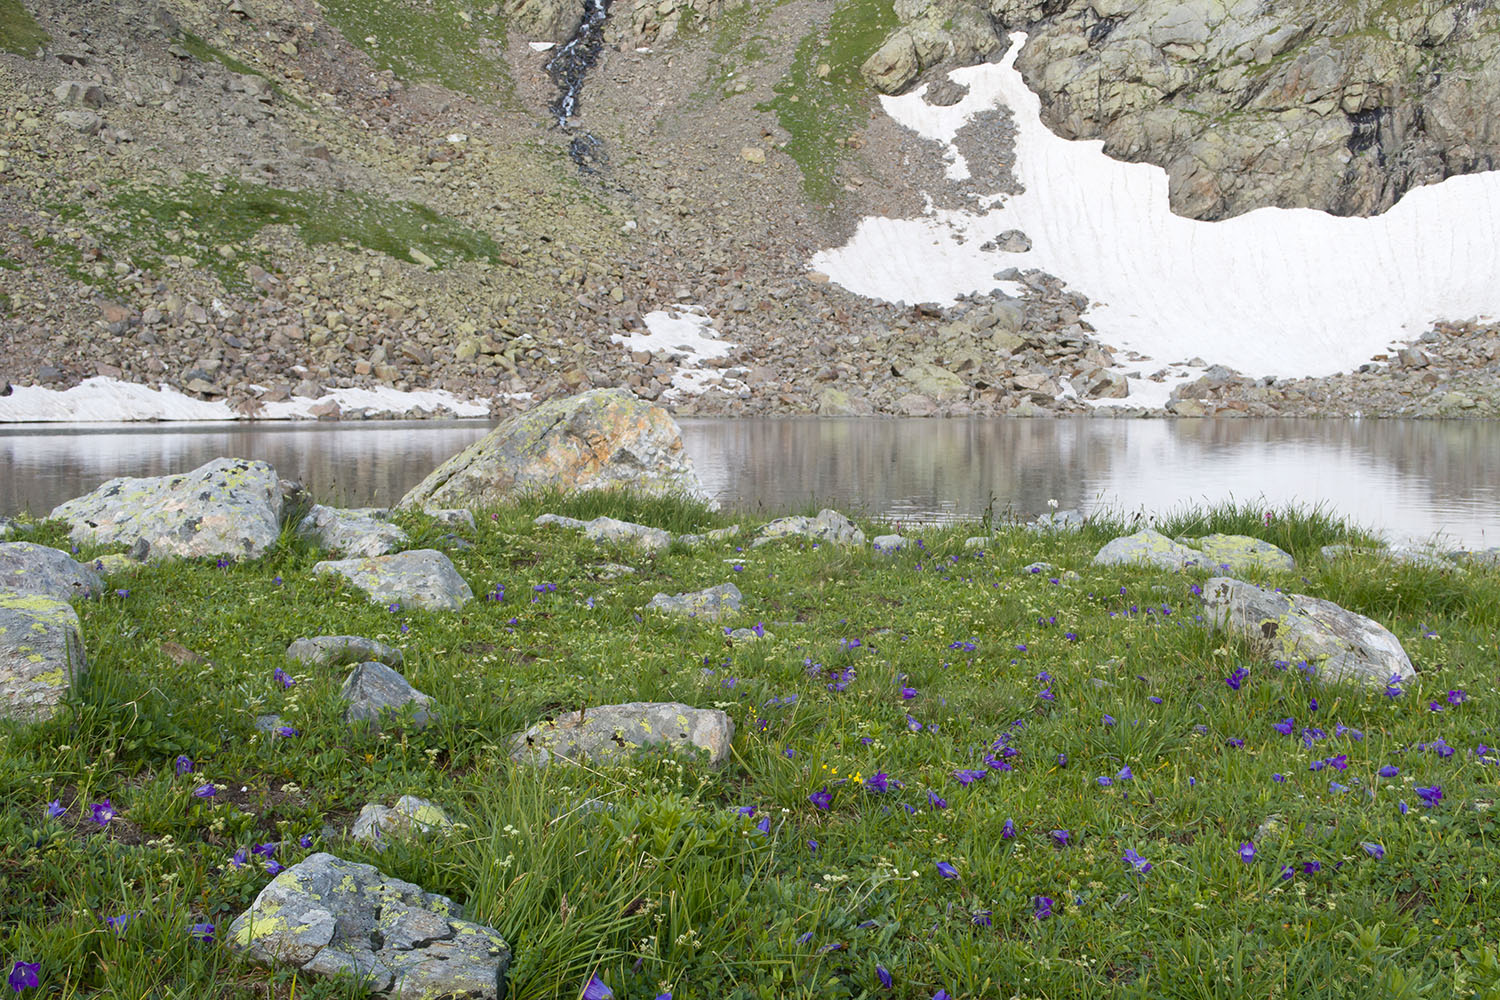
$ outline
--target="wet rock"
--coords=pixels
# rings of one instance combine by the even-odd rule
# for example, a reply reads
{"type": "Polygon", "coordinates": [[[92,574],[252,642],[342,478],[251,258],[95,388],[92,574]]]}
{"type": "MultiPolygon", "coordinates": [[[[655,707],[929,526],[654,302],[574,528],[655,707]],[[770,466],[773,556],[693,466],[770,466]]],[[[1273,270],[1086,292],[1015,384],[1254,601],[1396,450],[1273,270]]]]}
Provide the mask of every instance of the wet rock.
{"type": "Polygon", "coordinates": [[[712,766],[725,762],[734,733],[734,723],[724,711],[693,708],[684,704],[635,702],[570,712],[553,721],[539,723],[513,737],[511,755],[514,760],[546,764],[553,761],[608,760],[643,747],[665,743],[674,747],[695,747],[708,752],[712,766]]]}
{"type": "Polygon", "coordinates": [[[57,549],[28,542],[0,543],[0,589],[25,594],[41,594],[65,602],[77,597],[99,596],[103,591],[103,580],[95,570],[74,560],[67,554],[57,549]]]}
{"type": "Polygon", "coordinates": [[[1295,561],[1291,555],[1278,547],[1253,536],[1220,534],[1216,533],[1191,540],[1191,545],[1201,551],[1205,558],[1205,564],[1229,572],[1240,572],[1254,568],[1284,571],[1295,570],[1295,561]]]}
{"type": "Polygon", "coordinates": [[[501,1000],[512,949],[494,929],[459,919],[460,909],[452,900],[383,874],[373,866],[349,862],[327,853],[316,853],[281,872],[228,928],[227,945],[264,965],[289,966],[320,976],[351,975],[373,994],[408,1000],[429,1000],[436,997],[462,997],[468,1000],[501,1000]]]}
{"type": "Polygon", "coordinates": [[[382,555],[398,550],[408,542],[409,538],[405,531],[387,520],[389,511],[377,508],[341,509],[315,504],[296,529],[298,536],[309,540],[326,551],[347,556],[370,557],[382,555]]]}
{"type": "Polygon", "coordinates": [[[350,832],[351,839],[377,841],[389,838],[453,828],[454,824],[442,808],[429,800],[410,795],[404,795],[398,799],[393,808],[374,803],[364,805],[350,832]]]}
{"type": "Polygon", "coordinates": [[[1179,570],[1203,564],[1205,560],[1202,553],[1180,544],[1152,529],[1146,529],[1131,535],[1115,538],[1100,549],[1092,561],[1097,565],[1120,565],[1143,564],[1165,569],[1179,570]]]}
{"type": "Polygon", "coordinates": [[[363,662],[380,662],[392,667],[403,666],[404,656],[402,650],[373,639],[357,636],[342,635],[298,638],[288,646],[287,657],[290,661],[314,667],[334,667],[363,662]]]}
{"type": "Polygon", "coordinates": [[[570,490],[624,487],[651,494],[678,493],[707,500],[706,494],[684,450],[678,426],[666,410],[638,399],[623,389],[600,389],[549,402],[505,421],[478,442],[446,462],[403,497],[400,507],[445,504],[467,507],[493,505],[521,491],[551,488],[570,490]]]}
{"type": "Polygon", "coordinates": [[[87,665],[80,619],[69,603],[41,594],[22,594],[6,591],[0,593],[0,718],[28,721],[50,718],[56,711],[76,680],[82,677],[87,665]]]}
{"type": "Polygon", "coordinates": [[[1377,688],[1415,676],[1410,660],[1396,637],[1378,623],[1328,601],[1304,595],[1279,593],[1226,577],[1214,577],[1203,586],[1205,612],[1215,627],[1245,640],[1260,657],[1294,663],[1304,660],[1316,666],[1318,678],[1331,681],[1354,681],[1377,688]]]}
{"type": "Polygon", "coordinates": [[[673,595],[658,592],[647,606],[647,610],[657,610],[668,614],[694,617],[712,621],[739,610],[742,602],[741,592],[733,583],[727,583],[700,591],[673,595]]]}
{"type": "Polygon", "coordinates": [[[411,686],[404,677],[383,663],[365,662],[357,665],[342,686],[339,697],[348,703],[343,716],[345,722],[351,724],[368,721],[377,731],[388,714],[399,712],[409,705],[413,706],[411,717],[413,726],[418,729],[424,728],[431,717],[431,698],[411,686]]]}
{"type": "Polygon", "coordinates": [[[867,541],[864,533],[846,517],[836,510],[823,509],[814,518],[801,515],[776,519],[763,526],[752,541],[752,546],[759,546],[776,540],[793,537],[805,537],[820,541],[843,545],[863,545],[867,541]]]}
{"type": "Polygon", "coordinates": [[[457,610],[474,597],[472,591],[445,554],[432,549],[421,549],[374,557],[319,562],[312,567],[315,575],[334,573],[342,576],[377,602],[407,604],[430,610],[457,610]]]}
{"type": "Polygon", "coordinates": [[[271,550],[278,539],[283,498],[275,471],[268,463],[221,457],[187,473],[151,478],[122,477],[110,480],[91,493],[66,502],[53,509],[49,517],[69,522],[73,542],[140,548],[141,561],[174,557],[198,558],[220,556],[256,558],[271,550]]]}

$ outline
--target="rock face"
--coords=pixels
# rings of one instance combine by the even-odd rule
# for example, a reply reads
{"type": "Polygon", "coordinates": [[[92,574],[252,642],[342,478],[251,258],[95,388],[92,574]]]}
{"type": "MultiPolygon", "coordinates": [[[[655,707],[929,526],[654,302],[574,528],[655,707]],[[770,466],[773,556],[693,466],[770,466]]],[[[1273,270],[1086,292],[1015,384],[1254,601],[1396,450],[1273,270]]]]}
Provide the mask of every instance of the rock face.
{"type": "Polygon", "coordinates": [[[396,837],[454,827],[453,822],[442,808],[434,803],[416,796],[404,795],[398,799],[394,807],[386,807],[377,803],[370,803],[363,806],[349,834],[353,839],[378,841],[390,837],[396,837]]]}
{"type": "Polygon", "coordinates": [[[1108,543],[1095,555],[1093,562],[1097,565],[1116,565],[1143,564],[1165,569],[1178,570],[1202,564],[1204,560],[1203,553],[1176,542],[1153,529],[1146,529],[1131,535],[1115,538],[1108,543]]]}
{"type": "Polygon", "coordinates": [[[0,543],[0,589],[27,594],[40,594],[64,601],[83,596],[98,596],[103,590],[102,578],[93,569],[74,560],[66,553],[50,547],[27,542],[0,543]]]}
{"type": "Polygon", "coordinates": [[[823,509],[816,517],[795,516],[776,519],[763,526],[752,542],[752,546],[759,546],[779,539],[800,536],[842,545],[864,545],[866,540],[864,533],[845,516],[833,509],[823,509]]]}
{"type": "Polygon", "coordinates": [[[1295,561],[1291,555],[1273,544],[1250,536],[1240,535],[1212,534],[1192,540],[1193,546],[1202,552],[1206,564],[1233,572],[1241,572],[1247,569],[1258,568],[1289,571],[1295,568],[1295,561]]]}
{"type": "Polygon", "coordinates": [[[657,593],[648,606],[648,610],[655,610],[674,615],[687,616],[713,621],[740,610],[743,595],[733,583],[727,583],[700,591],[673,595],[657,593]]]}
{"type": "Polygon", "coordinates": [[[474,597],[473,593],[446,555],[435,550],[423,549],[361,559],[351,559],[319,562],[312,567],[315,574],[335,573],[344,577],[376,601],[409,604],[430,610],[457,610],[474,597]]]}
{"type": "Polygon", "coordinates": [[[376,640],[355,636],[320,636],[296,639],[287,649],[288,660],[316,667],[333,667],[362,662],[380,662],[392,667],[401,667],[404,658],[402,650],[376,640]]]}
{"type": "Polygon", "coordinates": [[[0,592],[0,717],[26,721],[45,719],[54,714],[73,683],[86,670],[86,658],[79,616],[68,603],[45,595],[0,592]]]}
{"type": "Polygon", "coordinates": [[[679,427],[667,412],[620,389],[601,389],[546,403],[506,421],[476,443],[443,464],[403,497],[400,507],[446,505],[469,507],[493,505],[521,491],[550,488],[569,490],[624,487],[647,493],[679,492],[705,500],[707,496],[683,448],[679,427]]]}
{"type": "Polygon", "coordinates": [[[188,473],[160,477],[112,479],[90,493],[56,506],[49,516],[69,522],[73,542],[131,546],[145,559],[228,556],[255,559],[273,548],[279,534],[283,497],[276,474],[268,463],[221,457],[188,473]]]}
{"type": "Polygon", "coordinates": [[[354,557],[373,557],[397,551],[410,540],[405,531],[385,519],[389,512],[378,508],[342,509],[315,504],[297,527],[297,534],[331,553],[354,557]]]}
{"type": "Polygon", "coordinates": [[[555,721],[539,723],[512,738],[512,759],[546,764],[556,760],[574,763],[581,759],[606,760],[651,744],[689,745],[708,751],[710,764],[717,765],[726,760],[734,732],[733,720],[723,711],[693,708],[679,703],[634,703],[589,708],[579,713],[569,713],[555,721]]]}
{"type": "Polygon", "coordinates": [[[417,729],[423,728],[431,718],[431,698],[411,686],[403,676],[384,664],[376,662],[365,662],[356,666],[342,686],[339,697],[348,703],[344,713],[344,721],[351,724],[368,720],[377,730],[387,713],[398,712],[408,705],[413,705],[412,722],[417,729]]]}
{"type": "Polygon", "coordinates": [[[1303,595],[1275,593],[1231,578],[1215,577],[1204,585],[1205,610],[1215,627],[1244,638],[1259,655],[1292,663],[1306,661],[1317,666],[1319,678],[1335,681],[1350,680],[1377,687],[1411,678],[1415,672],[1398,639],[1381,625],[1326,600],[1303,595]]]}
{"type": "Polygon", "coordinates": [[[350,862],[326,853],[317,853],[280,873],[229,927],[227,944],[266,965],[289,965],[323,977],[346,973],[367,981],[370,993],[407,1000],[431,1000],[438,997],[497,1000],[505,994],[505,978],[511,958],[511,948],[494,929],[459,919],[459,908],[449,899],[383,874],[372,866],[350,862]]]}

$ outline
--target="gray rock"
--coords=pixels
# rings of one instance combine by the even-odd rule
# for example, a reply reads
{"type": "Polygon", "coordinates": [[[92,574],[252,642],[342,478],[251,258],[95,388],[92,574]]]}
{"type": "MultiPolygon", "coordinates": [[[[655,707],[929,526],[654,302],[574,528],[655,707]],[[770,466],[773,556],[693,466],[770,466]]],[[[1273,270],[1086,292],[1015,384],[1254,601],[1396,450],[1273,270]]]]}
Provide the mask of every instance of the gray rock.
{"type": "Polygon", "coordinates": [[[752,546],[759,546],[780,539],[798,536],[844,545],[864,545],[866,540],[864,533],[845,516],[833,509],[823,509],[814,518],[800,515],[776,519],[763,526],[752,541],[752,546]]]}
{"type": "Polygon", "coordinates": [[[999,234],[994,239],[994,248],[1000,252],[1021,253],[1030,251],[1032,247],[1031,239],[1023,232],[1012,228],[999,234]]]}
{"type": "Polygon", "coordinates": [[[369,722],[378,730],[386,713],[399,711],[408,705],[413,705],[412,722],[416,729],[424,728],[432,714],[428,707],[433,702],[430,697],[412,687],[404,677],[383,663],[365,662],[357,665],[341,687],[340,696],[347,704],[343,718],[346,723],[369,722]]]}
{"type": "Polygon", "coordinates": [[[379,841],[383,839],[452,828],[454,824],[443,809],[431,801],[410,795],[405,795],[398,799],[394,807],[386,807],[377,803],[369,803],[364,806],[350,831],[350,836],[356,840],[379,841]]]}
{"type": "Polygon", "coordinates": [[[387,520],[389,512],[378,508],[342,509],[315,504],[296,528],[298,536],[309,540],[326,551],[352,557],[373,557],[396,551],[409,542],[409,538],[405,531],[387,520]]]}
{"type": "Polygon", "coordinates": [[[1050,563],[1042,561],[1037,561],[1022,567],[1019,571],[1021,575],[1026,576],[1034,575],[1039,576],[1051,577],[1056,575],[1057,571],[1056,567],[1050,563]]]}
{"type": "Polygon", "coordinates": [[[557,515],[543,514],[533,522],[537,525],[555,524],[560,527],[582,530],[585,536],[597,543],[628,544],[636,545],[648,551],[656,551],[668,548],[673,540],[669,532],[653,527],[602,516],[586,522],[557,515]]]}
{"type": "Polygon", "coordinates": [[[597,389],[572,397],[550,401],[505,421],[479,441],[445,463],[404,496],[399,507],[446,505],[469,507],[494,505],[523,491],[552,488],[574,490],[621,487],[652,494],[679,493],[705,500],[709,498],[684,450],[679,427],[664,409],[638,399],[624,389],[597,389]]]}
{"type": "Polygon", "coordinates": [[[403,666],[404,656],[402,650],[373,639],[356,636],[319,636],[300,638],[291,643],[287,650],[288,660],[315,667],[334,667],[363,662],[378,662],[397,668],[403,666]]]}
{"type": "Polygon", "coordinates": [[[658,592],[646,608],[670,614],[689,616],[711,621],[740,610],[743,595],[733,583],[727,583],[700,591],[673,595],[658,592]]]}
{"type": "Polygon", "coordinates": [[[679,535],[676,540],[684,544],[691,546],[727,540],[740,535],[740,525],[736,524],[722,528],[700,533],[691,533],[679,535]]]}
{"type": "Polygon", "coordinates": [[[457,610],[474,597],[473,593],[446,555],[435,550],[421,549],[374,557],[320,562],[313,566],[314,574],[339,574],[369,595],[372,600],[382,603],[397,602],[431,610],[457,610]]]}
{"type": "Polygon", "coordinates": [[[75,681],[83,675],[87,664],[80,619],[69,603],[45,595],[0,592],[0,717],[25,721],[45,719],[53,715],[75,681]]]}
{"type": "Polygon", "coordinates": [[[460,919],[460,908],[445,896],[424,892],[420,887],[385,875],[372,866],[350,862],[326,853],[316,853],[280,873],[229,927],[226,944],[261,964],[291,966],[323,977],[344,973],[363,980],[370,993],[406,1000],[430,1000],[437,997],[501,1000],[512,950],[496,930],[460,919]]]}
{"type": "MultiPolygon", "coordinates": [[[[8,538],[19,530],[16,524],[12,519],[5,517],[0,517],[0,539],[8,538]]],[[[1,379],[0,383],[4,383],[1,379]]],[[[1,396],[5,393],[0,393],[1,396]]]]}
{"type": "Polygon", "coordinates": [[[972,536],[965,539],[964,546],[967,549],[984,549],[988,547],[993,540],[993,536],[972,536]]]}
{"type": "Polygon", "coordinates": [[[442,508],[431,507],[424,508],[424,512],[440,524],[451,527],[475,530],[476,526],[474,515],[470,510],[461,508],[442,508]]]}
{"type": "Polygon", "coordinates": [[[726,760],[735,729],[732,719],[721,710],[693,708],[683,704],[635,702],[587,709],[577,713],[567,713],[557,720],[539,723],[512,738],[512,759],[546,764],[554,761],[607,760],[645,746],[664,743],[677,747],[692,746],[708,751],[710,764],[719,765],[726,760]]]}
{"type": "Polygon", "coordinates": [[[1142,564],[1160,568],[1178,570],[1200,565],[1205,561],[1202,553],[1180,544],[1152,529],[1146,529],[1132,535],[1115,538],[1100,549],[1092,561],[1097,565],[1119,565],[1142,564]]]}
{"type": "Polygon", "coordinates": [[[601,580],[609,581],[636,574],[636,568],[627,565],[615,563],[604,563],[593,568],[601,580]]]}
{"type": "Polygon", "coordinates": [[[1255,568],[1286,571],[1295,569],[1295,561],[1291,555],[1275,545],[1253,537],[1244,535],[1211,534],[1200,538],[1193,539],[1191,544],[1203,553],[1207,565],[1229,572],[1240,572],[1255,568]]]}
{"type": "Polygon", "coordinates": [[[555,514],[540,514],[533,522],[534,526],[541,527],[550,525],[572,530],[581,530],[590,522],[555,514]]]}
{"type": "Polygon", "coordinates": [[[103,120],[101,115],[93,111],[81,110],[70,110],[56,113],[55,117],[58,122],[84,135],[96,135],[102,126],[103,120]]]}
{"type": "Polygon", "coordinates": [[[773,634],[763,630],[759,632],[751,628],[738,628],[728,632],[728,638],[733,642],[753,642],[775,638],[773,634]]]}
{"type": "Polygon", "coordinates": [[[0,543],[0,589],[29,594],[40,594],[65,601],[78,597],[99,596],[103,590],[103,580],[95,570],[74,560],[67,554],[57,549],[28,542],[0,543]]]}
{"type": "Polygon", "coordinates": [[[265,462],[220,458],[187,473],[151,478],[122,477],[110,480],[91,493],[66,502],[53,509],[49,517],[69,522],[73,542],[130,546],[142,561],[174,557],[205,557],[224,556],[257,558],[273,548],[278,538],[283,497],[275,471],[265,462]]]}
{"type": "Polygon", "coordinates": [[[255,717],[254,726],[257,732],[268,734],[274,734],[277,729],[283,725],[282,716],[274,714],[262,714],[255,717]]]}
{"type": "Polygon", "coordinates": [[[888,534],[877,536],[870,541],[876,553],[894,554],[907,546],[907,539],[899,534],[888,534]]]}
{"type": "Polygon", "coordinates": [[[1047,513],[1040,515],[1026,525],[1028,529],[1040,531],[1077,531],[1082,529],[1086,523],[1086,519],[1080,512],[1070,509],[1066,509],[1047,513]]]}
{"type": "Polygon", "coordinates": [[[1413,678],[1414,670],[1398,639],[1380,624],[1328,601],[1304,595],[1278,593],[1226,577],[1213,577],[1204,586],[1205,611],[1215,627],[1244,639],[1260,657],[1292,663],[1306,661],[1317,666],[1317,677],[1332,681],[1350,680],[1376,687],[1413,678]]]}

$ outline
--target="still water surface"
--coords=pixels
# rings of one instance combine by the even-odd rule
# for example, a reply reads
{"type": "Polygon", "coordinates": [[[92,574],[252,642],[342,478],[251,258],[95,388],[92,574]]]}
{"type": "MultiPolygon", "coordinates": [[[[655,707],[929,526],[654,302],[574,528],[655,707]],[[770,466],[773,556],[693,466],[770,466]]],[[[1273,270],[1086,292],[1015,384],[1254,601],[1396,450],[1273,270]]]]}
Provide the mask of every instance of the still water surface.
{"type": "MultiPolygon", "coordinates": [[[[911,523],[979,517],[992,502],[996,513],[1035,515],[1055,499],[1062,508],[1164,511],[1190,503],[1235,499],[1324,505],[1395,540],[1443,538],[1468,547],[1500,546],[1500,423],[1379,420],[1121,420],[1084,418],[1016,420],[681,420],[684,441],[707,488],[727,507],[770,514],[815,503],[911,523]]],[[[319,499],[347,505],[389,505],[446,458],[483,435],[490,425],[481,421],[333,424],[329,425],[133,425],[11,428],[0,430],[0,513],[41,512],[112,477],[157,475],[189,469],[220,455],[268,460],[286,477],[301,480],[319,499]]]]}

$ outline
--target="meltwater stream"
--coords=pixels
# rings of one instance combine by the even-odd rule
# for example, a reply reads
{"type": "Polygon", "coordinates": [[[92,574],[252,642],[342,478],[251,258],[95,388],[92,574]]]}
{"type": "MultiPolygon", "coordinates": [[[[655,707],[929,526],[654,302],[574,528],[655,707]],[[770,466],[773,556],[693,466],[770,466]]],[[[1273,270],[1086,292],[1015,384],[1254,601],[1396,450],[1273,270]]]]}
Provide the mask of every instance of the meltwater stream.
{"type": "MultiPolygon", "coordinates": [[[[549,107],[560,128],[571,131],[570,121],[576,114],[584,81],[588,72],[598,61],[604,46],[603,32],[611,0],[585,0],[583,20],[572,38],[560,48],[545,65],[545,69],[560,93],[549,107]]],[[[601,142],[585,130],[574,135],[569,147],[570,155],[581,170],[593,172],[592,164],[602,157],[601,142]]]]}

